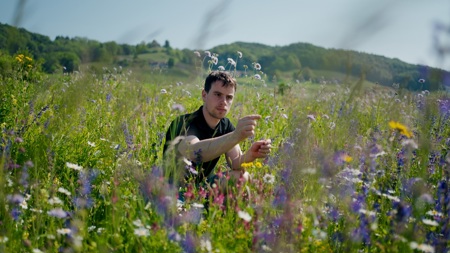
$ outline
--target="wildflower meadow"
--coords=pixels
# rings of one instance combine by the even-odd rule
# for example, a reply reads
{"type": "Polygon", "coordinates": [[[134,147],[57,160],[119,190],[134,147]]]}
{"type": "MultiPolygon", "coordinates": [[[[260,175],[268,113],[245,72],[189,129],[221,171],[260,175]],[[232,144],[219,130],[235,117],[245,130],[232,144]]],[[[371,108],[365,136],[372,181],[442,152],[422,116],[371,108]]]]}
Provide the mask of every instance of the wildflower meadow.
{"type": "MultiPolygon", "coordinates": [[[[163,71],[151,73],[149,80],[138,80],[131,70],[119,67],[104,67],[100,73],[81,68],[78,72],[47,75],[40,70],[41,64],[25,53],[13,56],[0,55],[7,64],[0,76],[0,169],[0,252],[307,252],[450,252],[450,124],[450,98],[446,92],[410,92],[397,87],[374,85],[361,78],[338,84],[319,84],[306,81],[292,84],[282,90],[264,74],[264,67],[257,63],[245,67],[245,72],[235,70],[241,56],[240,52],[224,66],[217,66],[218,55],[208,52],[191,52],[199,57],[194,78],[178,79],[163,71]],[[178,115],[194,111],[202,104],[201,93],[204,78],[209,71],[219,69],[232,72],[239,84],[229,118],[234,124],[242,115],[261,114],[255,135],[240,145],[244,151],[257,139],[271,138],[273,149],[268,158],[243,165],[249,173],[224,191],[216,187],[196,187],[190,183],[181,192],[165,178],[163,171],[169,161],[162,159],[164,136],[170,122],[178,115]],[[185,203],[177,201],[179,192],[184,195],[185,203]]],[[[216,169],[218,177],[225,177],[226,163],[223,158],[216,169]]]]}

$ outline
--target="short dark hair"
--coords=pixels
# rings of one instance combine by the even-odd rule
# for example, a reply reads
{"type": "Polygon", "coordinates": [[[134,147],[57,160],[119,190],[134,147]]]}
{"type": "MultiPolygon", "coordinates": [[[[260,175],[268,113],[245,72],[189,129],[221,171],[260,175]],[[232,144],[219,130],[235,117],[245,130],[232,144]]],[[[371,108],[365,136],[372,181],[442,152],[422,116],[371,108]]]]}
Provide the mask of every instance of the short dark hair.
{"type": "Polygon", "coordinates": [[[237,83],[235,79],[228,73],[224,71],[213,71],[205,78],[204,90],[208,93],[211,88],[211,86],[214,82],[219,81],[223,81],[223,86],[226,87],[232,86],[236,91],[237,87],[237,83]]]}

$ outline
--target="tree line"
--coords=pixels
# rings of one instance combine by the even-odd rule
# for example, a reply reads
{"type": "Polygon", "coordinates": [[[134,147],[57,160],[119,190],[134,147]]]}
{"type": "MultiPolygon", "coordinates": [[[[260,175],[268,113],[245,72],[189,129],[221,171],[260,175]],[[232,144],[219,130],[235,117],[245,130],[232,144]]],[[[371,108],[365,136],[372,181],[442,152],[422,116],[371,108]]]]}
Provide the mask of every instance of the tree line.
{"type": "MultiPolygon", "coordinates": [[[[236,42],[231,44],[218,46],[208,50],[220,55],[218,65],[227,66],[227,58],[238,60],[235,70],[244,72],[251,68],[252,64],[258,62],[263,68],[264,73],[269,77],[278,77],[285,73],[290,73],[292,80],[306,80],[319,81],[319,76],[315,76],[315,72],[322,70],[342,73],[351,76],[362,76],[369,81],[388,86],[395,84],[410,90],[440,90],[445,88],[445,80],[449,80],[449,72],[443,70],[422,65],[408,64],[398,59],[348,50],[336,49],[328,49],[307,43],[296,43],[286,46],[269,46],[257,43],[236,42]],[[241,60],[238,56],[238,51],[246,55],[241,60]]],[[[113,41],[104,43],[80,37],[71,38],[63,36],[57,36],[53,41],[47,36],[29,32],[27,30],[0,23],[0,50],[12,55],[22,50],[28,51],[34,58],[42,61],[43,72],[52,73],[59,71],[73,72],[78,69],[81,64],[96,62],[107,64],[115,64],[125,67],[131,64],[139,55],[156,53],[165,55],[152,61],[150,56],[149,64],[161,63],[168,68],[172,68],[178,64],[194,67],[197,56],[190,49],[172,49],[168,40],[162,45],[154,40],[150,42],[142,42],[136,45],[120,44],[113,41]]],[[[203,61],[204,66],[208,66],[208,61],[203,61]]]]}

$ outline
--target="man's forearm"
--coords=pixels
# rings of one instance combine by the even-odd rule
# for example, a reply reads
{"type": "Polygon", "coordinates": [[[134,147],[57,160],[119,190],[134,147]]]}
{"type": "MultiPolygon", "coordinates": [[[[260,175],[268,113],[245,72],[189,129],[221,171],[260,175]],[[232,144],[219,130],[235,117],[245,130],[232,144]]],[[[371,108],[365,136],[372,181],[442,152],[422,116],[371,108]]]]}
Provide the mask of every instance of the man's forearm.
{"type": "Polygon", "coordinates": [[[185,157],[190,160],[195,162],[196,161],[207,162],[212,160],[227,152],[239,143],[239,139],[232,133],[229,133],[222,136],[214,138],[209,139],[201,140],[194,136],[188,136],[182,141],[180,143],[178,147],[178,151],[185,157]]]}
{"type": "Polygon", "coordinates": [[[237,157],[236,158],[231,160],[231,164],[230,166],[232,170],[242,170],[241,164],[244,163],[246,163],[253,162],[255,159],[247,152],[243,154],[242,153],[237,157]]]}

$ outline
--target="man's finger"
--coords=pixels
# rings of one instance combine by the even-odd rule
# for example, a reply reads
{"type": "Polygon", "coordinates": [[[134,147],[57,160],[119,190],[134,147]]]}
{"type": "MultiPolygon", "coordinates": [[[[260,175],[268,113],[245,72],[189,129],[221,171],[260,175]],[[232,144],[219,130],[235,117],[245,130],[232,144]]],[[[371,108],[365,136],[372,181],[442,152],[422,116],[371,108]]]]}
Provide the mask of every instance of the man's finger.
{"type": "Polygon", "coordinates": [[[248,115],[243,117],[242,119],[249,119],[256,120],[261,119],[261,115],[255,114],[251,114],[253,115],[248,115]]]}

